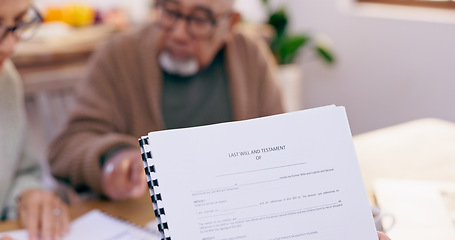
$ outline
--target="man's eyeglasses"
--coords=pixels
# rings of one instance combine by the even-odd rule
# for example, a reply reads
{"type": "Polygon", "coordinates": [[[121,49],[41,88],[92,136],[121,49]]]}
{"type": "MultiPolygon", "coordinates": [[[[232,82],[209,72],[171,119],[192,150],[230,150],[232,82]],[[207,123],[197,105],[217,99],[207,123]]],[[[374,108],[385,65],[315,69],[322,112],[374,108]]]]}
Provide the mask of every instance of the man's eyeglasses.
{"type": "Polygon", "coordinates": [[[158,20],[159,25],[165,30],[169,31],[173,29],[176,22],[180,19],[185,20],[188,33],[194,38],[203,39],[210,38],[213,34],[218,22],[222,18],[228,17],[233,14],[231,12],[223,14],[218,16],[214,16],[210,10],[203,8],[198,8],[194,10],[191,14],[187,15],[184,14],[179,11],[179,4],[173,1],[166,0],[162,0],[157,2],[157,6],[161,7],[161,11],[158,20]]]}
{"type": "Polygon", "coordinates": [[[20,18],[15,26],[9,27],[0,24],[0,43],[5,39],[7,35],[11,32],[15,38],[19,39],[24,40],[30,39],[35,33],[38,26],[43,20],[43,19],[36,9],[32,7],[32,8],[28,9],[26,13],[20,18]]]}

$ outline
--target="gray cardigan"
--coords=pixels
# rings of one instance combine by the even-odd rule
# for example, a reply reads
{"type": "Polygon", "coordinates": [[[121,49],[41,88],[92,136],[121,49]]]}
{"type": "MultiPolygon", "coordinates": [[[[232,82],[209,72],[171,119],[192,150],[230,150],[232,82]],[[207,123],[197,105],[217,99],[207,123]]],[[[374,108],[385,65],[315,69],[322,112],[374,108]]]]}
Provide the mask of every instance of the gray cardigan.
{"type": "Polygon", "coordinates": [[[32,152],[27,150],[31,146],[27,143],[26,130],[26,117],[24,109],[24,102],[22,84],[21,80],[13,64],[10,60],[6,60],[3,65],[3,70],[0,69],[0,185],[0,199],[1,219],[13,219],[17,217],[17,207],[18,199],[25,190],[32,188],[42,188],[41,173],[41,168],[38,158],[34,157],[32,152]]]}

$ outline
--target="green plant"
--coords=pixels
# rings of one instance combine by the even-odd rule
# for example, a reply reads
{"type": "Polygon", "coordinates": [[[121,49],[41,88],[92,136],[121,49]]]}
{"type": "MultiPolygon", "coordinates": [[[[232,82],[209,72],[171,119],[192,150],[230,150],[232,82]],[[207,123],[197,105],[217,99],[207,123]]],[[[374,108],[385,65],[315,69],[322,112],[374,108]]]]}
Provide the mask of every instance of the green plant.
{"type": "Polygon", "coordinates": [[[334,62],[334,58],[333,54],[329,48],[323,44],[317,42],[309,34],[294,34],[292,35],[287,32],[288,16],[284,7],[280,8],[277,10],[272,10],[269,5],[269,0],[261,0],[266,7],[269,15],[268,23],[274,28],[276,33],[275,37],[271,40],[270,45],[272,51],[279,65],[280,64],[288,64],[294,62],[296,56],[301,48],[307,46],[312,48],[317,56],[321,57],[324,61],[330,64],[334,62]]]}

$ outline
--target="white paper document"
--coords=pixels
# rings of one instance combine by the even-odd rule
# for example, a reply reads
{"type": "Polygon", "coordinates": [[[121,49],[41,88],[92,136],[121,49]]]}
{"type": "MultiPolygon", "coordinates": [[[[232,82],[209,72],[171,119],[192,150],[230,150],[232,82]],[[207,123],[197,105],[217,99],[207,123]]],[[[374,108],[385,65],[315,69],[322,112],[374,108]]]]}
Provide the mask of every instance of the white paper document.
{"type": "MultiPolygon", "coordinates": [[[[374,184],[374,188],[375,194],[378,204],[383,211],[393,215],[394,219],[394,224],[387,233],[393,239],[401,239],[424,240],[430,239],[445,240],[455,240],[455,219],[454,215],[455,205],[455,184],[452,182],[443,182],[419,180],[387,179],[377,179],[374,184]]],[[[390,223],[384,222],[384,225],[391,225],[390,223]]]]}
{"type": "MultiPolygon", "coordinates": [[[[112,217],[98,210],[93,210],[73,221],[71,224],[69,233],[62,240],[79,240],[83,239],[98,240],[160,240],[158,233],[152,233],[123,221],[112,217]]],[[[28,240],[28,234],[26,230],[18,230],[15,231],[0,233],[0,238],[3,236],[9,236],[16,240],[28,240]]]]}
{"type": "Polygon", "coordinates": [[[151,194],[158,198],[154,205],[160,213],[159,217],[166,237],[170,236],[174,240],[232,240],[236,239],[267,240],[301,239],[310,240],[333,240],[338,239],[361,240],[377,240],[377,234],[362,179],[344,107],[329,106],[320,108],[237,122],[192,128],[154,132],[149,133],[146,144],[142,148],[149,174],[148,179],[153,187],[151,194]]]}

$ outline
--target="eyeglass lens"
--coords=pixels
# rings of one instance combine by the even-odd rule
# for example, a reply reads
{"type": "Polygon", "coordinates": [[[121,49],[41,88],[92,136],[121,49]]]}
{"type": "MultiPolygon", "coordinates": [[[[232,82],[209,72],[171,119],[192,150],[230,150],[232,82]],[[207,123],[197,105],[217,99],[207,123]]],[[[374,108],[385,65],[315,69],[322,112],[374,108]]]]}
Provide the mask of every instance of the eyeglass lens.
{"type": "Polygon", "coordinates": [[[16,26],[10,27],[0,25],[0,34],[1,42],[7,36],[9,32],[12,32],[13,34],[16,38],[20,38],[22,40],[26,40],[30,38],[35,34],[37,27],[42,20],[41,16],[39,14],[35,9],[31,8],[27,10],[27,11],[17,22],[16,26]]]}
{"type": "Polygon", "coordinates": [[[194,37],[201,38],[209,37],[212,33],[215,27],[215,22],[213,18],[213,14],[206,10],[200,9],[196,9],[192,11],[189,15],[182,14],[179,10],[179,4],[171,1],[163,1],[161,5],[162,9],[160,17],[160,24],[164,29],[169,30],[174,29],[176,22],[180,19],[186,20],[187,27],[188,33],[194,37]]]}

